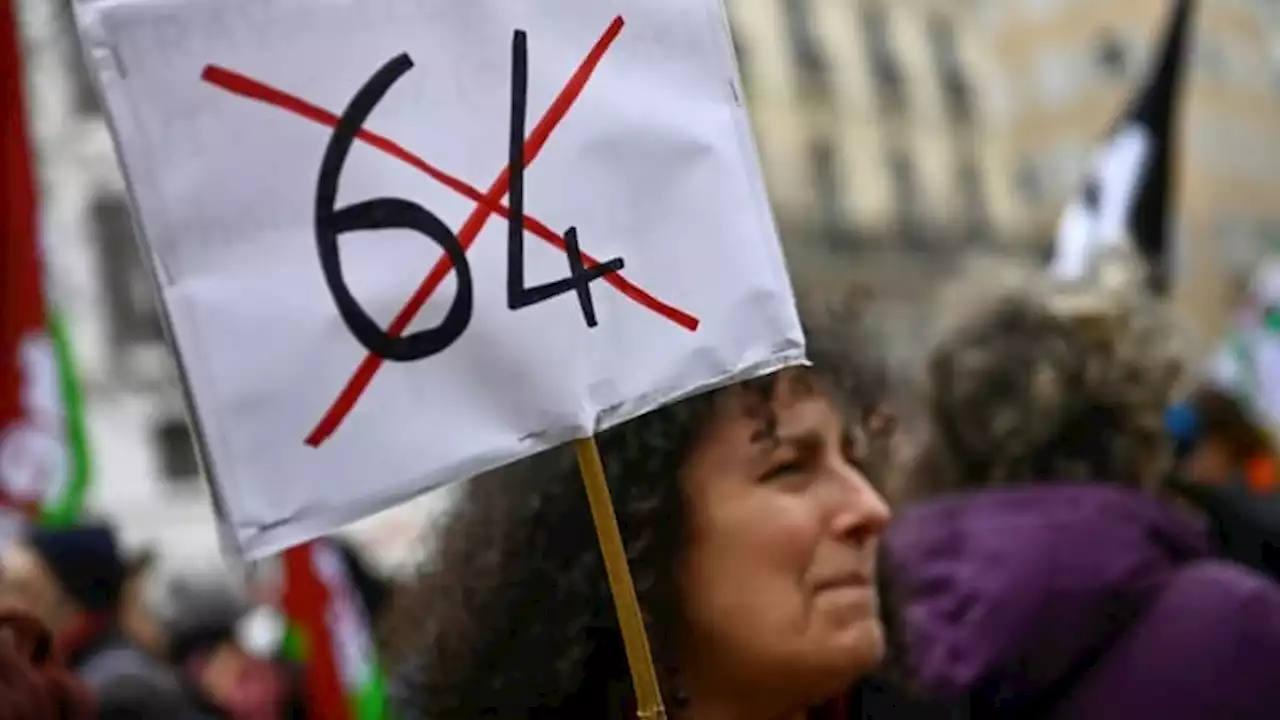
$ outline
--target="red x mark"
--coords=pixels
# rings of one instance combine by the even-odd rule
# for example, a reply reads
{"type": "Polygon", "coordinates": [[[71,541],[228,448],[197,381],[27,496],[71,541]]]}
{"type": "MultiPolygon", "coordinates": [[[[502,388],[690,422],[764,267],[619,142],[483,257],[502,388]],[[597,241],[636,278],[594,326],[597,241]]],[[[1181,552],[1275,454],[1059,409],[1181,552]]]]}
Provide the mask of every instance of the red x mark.
{"type": "MultiPolygon", "coordinates": [[[[416,168],[447,187],[477,204],[457,236],[464,249],[470,249],[492,213],[510,220],[510,210],[501,202],[509,190],[510,168],[505,168],[485,193],[433,166],[387,137],[362,129],[356,137],[371,146],[416,168]]],[[[578,98],[597,67],[624,27],[623,17],[616,17],[531,132],[525,144],[526,166],[534,160],[578,98]]],[[[335,114],[290,94],[249,77],[215,65],[208,65],[201,74],[203,80],[226,91],[282,109],[327,127],[335,127],[340,119],[335,114]]],[[[340,426],[372,381],[383,362],[381,358],[369,353],[305,441],[315,448],[324,443],[340,426]]],[[[603,279],[637,304],[690,331],[695,331],[700,324],[697,318],[656,298],[618,273],[611,273],[603,279]]],[[[440,259],[387,328],[389,335],[397,336],[404,331],[452,269],[450,259],[445,256],[440,259]]],[[[525,215],[525,229],[564,251],[566,247],[563,237],[535,218],[525,215]]],[[[584,253],[583,260],[587,267],[597,266],[600,262],[584,253]]]]}

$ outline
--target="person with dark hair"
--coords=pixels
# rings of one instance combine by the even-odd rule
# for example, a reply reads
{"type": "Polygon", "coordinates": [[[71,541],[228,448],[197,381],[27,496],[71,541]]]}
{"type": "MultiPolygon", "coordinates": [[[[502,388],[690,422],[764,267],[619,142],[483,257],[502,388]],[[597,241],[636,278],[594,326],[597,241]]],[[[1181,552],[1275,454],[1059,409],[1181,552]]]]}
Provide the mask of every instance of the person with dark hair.
{"type": "Polygon", "coordinates": [[[73,673],[97,695],[124,678],[134,678],[151,686],[153,695],[181,695],[175,675],[126,638],[120,628],[120,604],[127,568],[119,553],[113,531],[105,525],[88,525],[79,527],[55,529],[33,528],[23,540],[8,547],[0,558],[0,597],[37,617],[50,629],[57,652],[65,659],[73,673]]]}
{"type": "Polygon", "coordinates": [[[180,697],[169,693],[155,694],[153,685],[135,676],[127,676],[119,679],[100,691],[97,700],[96,720],[215,720],[216,716],[200,714],[180,697]]]}
{"type": "Polygon", "coordinates": [[[222,720],[283,720],[294,717],[288,675],[269,659],[252,657],[239,643],[238,629],[248,607],[231,589],[208,583],[180,583],[173,590],[176,611],[167,628],[169,661],[178,671],[190,704],[201,717],[222,720]]]}
{"type": "Polygon", "coordinates": [[[148,592],[155,574],[156,555],[153,550],[148,549],[134,555],[126,564],[125,581],[122,588],[120,606],[120,622],[121,630],[129,640],[155,658],[163,658],[166,652],[164,632],[148,592]]]}
{"type": "Polygon", "coordinates": [[[1211,385],[1202,385],[1167,415],[1165,423],[1173,434],[1178,448],[1182,474],[1188,481],[1209,485],[1222,485],[1238,481],[1256,495],[1273,494],[1279,488],[1276,461],[1277,453],[1268,431],[1259,420],[1253,417],[1249,408],[1231,393],[1211,385]]]}
{"type": "Polygon", "coordinates": [[[0,612],[0,720],[92,720],[94,704],[88,688],[74,678],[58,658],[48,629],[34,616],[13,611],[0,612]]]}
{"type": "MultiPolygon", "coordinates": [[[[889,509],[870,480],[881,473],[873,461],[885,439],[868,433],[865,422],[882,406],[883,376],[878,365],[855,360],[860,345],[822,333],[808,334],[812,368],[795,368],[684,400],[600,433],[597,437],[670,718],[859,718],[861,695],[853,689],[879,666],[884,649],[875,588],[876,544],[889,519],[889,509]]],[[[617,620],[581,477],[571,449],[561,447],[469,482],[412,586],[398,595],[383,630],[398,719],[471,720],[482,717],[631,719],[637,711],[617,620]]]]}
{"type": "Polygon", "coordinates": [[[886,537],[886,591],[899,612],[889,628],[904,649],[905,669],[920,693],[966,705],[975,717],[1199,720],[1205,718],[1274,718],[1280,708],[1280,587],[1246,568],[1212,557],[1203,523],[1159,495],[1174,461],[1164,413],[1184,375],[1181,356],[1163,312],[1129,283],[1088,281],[1061,286],[1029,270],[973,279],[973,295],[951,303],[960,315],[943,330],[926,367],[928,421],[919,474],[912,478],[917,502],[901,511],[886,537]]]}
{"type": "Polygon", "coordinates": [[[1185,401],[1174,406],[1166,413],[1166,426],[1175,442],[1177,465],[1168,484],[1169,489],[1205,513],[1209,520],[1211,536],[1216,550],[1224,557],[1248,566],[1280,580],[1280,494],[1277,490],[1277,456],[1268,432],[1252,415],[1247,406],[1227,391],[1207,385],[1199,388],[1185,401]]]}

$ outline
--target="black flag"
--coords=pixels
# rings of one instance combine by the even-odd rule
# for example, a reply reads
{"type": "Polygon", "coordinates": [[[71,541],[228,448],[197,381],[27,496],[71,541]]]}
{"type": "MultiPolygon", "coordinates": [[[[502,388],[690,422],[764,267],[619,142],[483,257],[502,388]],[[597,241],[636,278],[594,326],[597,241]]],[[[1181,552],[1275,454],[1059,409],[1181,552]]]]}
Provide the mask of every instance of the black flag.
{"type": "Polygon", "coordinates": [[[1189,47],[1194,0],[1175,0],[1157,65],[1108,133],[1108,139],[1096,154],[1092,168],[1080,194],[1066,209],[1059,227],[1053,270],[1064,277],[1080,276],[1098,249],[1130,239],[1149,267],[1150,288],[1159,295],[1167,291],[1170,280],[1170,260],[1173,250],[1168,226],[1172,202],[1172,164],[1176,141],[1177,108],[1189,47]]]}

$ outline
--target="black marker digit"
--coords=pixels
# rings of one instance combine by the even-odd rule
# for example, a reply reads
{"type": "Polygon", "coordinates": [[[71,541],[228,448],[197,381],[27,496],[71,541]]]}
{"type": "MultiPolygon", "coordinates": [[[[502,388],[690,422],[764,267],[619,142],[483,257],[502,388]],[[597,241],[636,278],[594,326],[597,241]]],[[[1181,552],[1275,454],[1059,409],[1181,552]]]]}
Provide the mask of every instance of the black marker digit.
{"type": "Polygon", "coordinates": [[[587,326],[593,328],[598,325],[590,287],[592,282],[624,269],[623,258],[616,258],[587,269],[578,244],[576,227],[564,233],[571,274],[566,278],[532,287],[526,287],[524,272],[524,151],[528,77],[526,32],[517,29],[513,39],[511,111],[509,157],[510,187],[510,216],[508,224],[508,261],[507,294],[509,310],[518,310],[570,292],[576,292],[587,326]]]}
{"type": "Polygon", "coordinates": [[[335,208],[341,172],[357,135],[377,105],[396,81],[414,66],[408,54],[401,54],[388,62],[361,88],[343,113],[328,144],[322,163],[316,189],[315,226],[317,252],[325,280],[342,319],[355,338],[372,354],[391,361],[408,362],[427,358],[448,348],[466,331],[473,313],[474,297],[473,279],[464,249],[456,236],[435,214],[415,203],[400,198],[375,198],[339,209],[335,208]],[[455,298],[444,318],[436,327],[396,338],[383,330],[358,302],[345,282],[338,245],[340,234],[361,230],[404,229],[418,231],[438,245],[451,260],[457,278],[455,298]]]}

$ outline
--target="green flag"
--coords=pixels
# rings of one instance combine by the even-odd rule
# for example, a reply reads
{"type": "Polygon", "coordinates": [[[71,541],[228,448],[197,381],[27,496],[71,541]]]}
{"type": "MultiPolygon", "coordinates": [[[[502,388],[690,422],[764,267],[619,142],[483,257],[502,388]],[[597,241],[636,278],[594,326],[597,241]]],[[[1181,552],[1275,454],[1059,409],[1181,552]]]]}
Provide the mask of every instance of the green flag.
{"type": "Polygon", "coordinates": [[[42,525],[65,526],[76,524],[81,516],[90,484],[92,472],[79,376],[67,331],[60,314],[54,310],[49,317],[48,329],[57,370],[57,375],[63,418],[63,444],[66,460],[63,477],[50,486],[40,507],[38,520],[42,525]]]}

